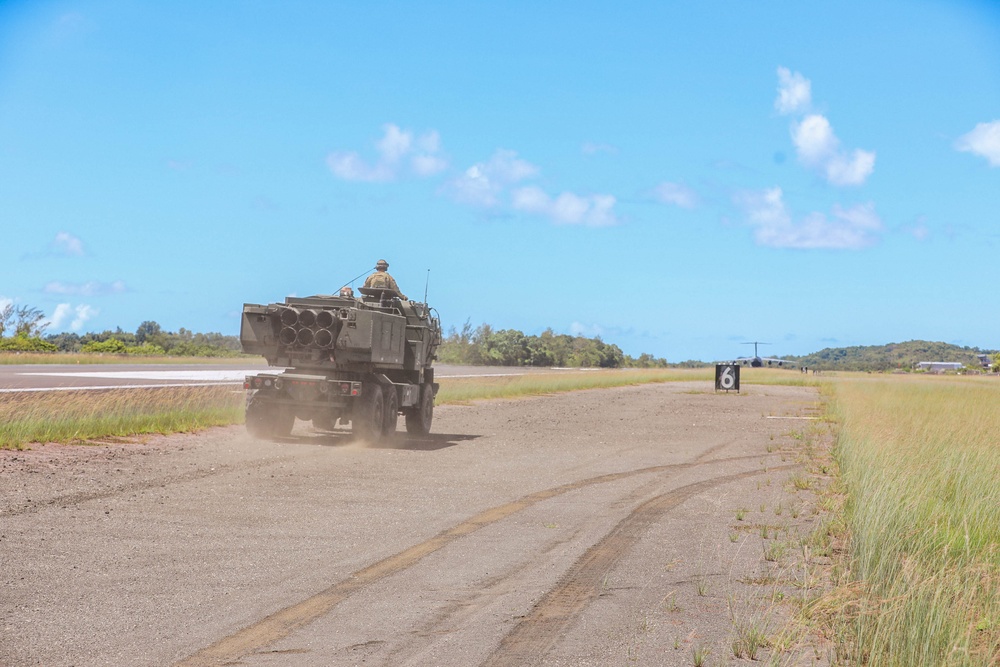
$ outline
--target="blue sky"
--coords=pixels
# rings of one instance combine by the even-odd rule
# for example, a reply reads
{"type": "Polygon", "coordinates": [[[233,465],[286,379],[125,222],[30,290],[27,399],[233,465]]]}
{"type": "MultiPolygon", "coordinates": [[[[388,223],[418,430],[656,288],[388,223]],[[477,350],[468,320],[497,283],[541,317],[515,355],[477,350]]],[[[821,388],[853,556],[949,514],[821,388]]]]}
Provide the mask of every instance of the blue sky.
{"type": "Polygon", "coordinates": [[[997,309],[1000,243],[1000,3],[920,0],[903,2],[508,2],[3,2],[0,17],[0,301],[41,308],[50,320],[49,332],[134,329],[151,319],[168,328],[237,334],[242,304],[332,291],[385,258],[404,293],[422,300],[429,269],[429,298],[447,327],[486,322],[497,328],[598,335],[634,356],[646,351],[670,360],[731,358],[746,351],[741,341],[767,340],[766,355],[805,354],[824,348],[926,339],[1000,349],[997,309]]]}

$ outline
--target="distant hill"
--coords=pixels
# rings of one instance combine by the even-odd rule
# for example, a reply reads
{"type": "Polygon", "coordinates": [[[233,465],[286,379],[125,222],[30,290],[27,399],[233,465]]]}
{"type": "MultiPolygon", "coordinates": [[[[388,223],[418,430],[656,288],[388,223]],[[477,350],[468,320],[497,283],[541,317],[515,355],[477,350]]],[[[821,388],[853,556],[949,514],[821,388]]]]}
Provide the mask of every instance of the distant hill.
{"type": "Polygon", "coordinates": [[[855,346],[843,348],[827,348],[815,353],[799,357],[786,357],[801,366],[824,370],[884,371],[898,369],[912,369],[920,361],[935,361],[958,362],[971,366],[978,366],[977,354],[993,354],[995,351],[969,347],[962,347],[946,343],[915,340],[906,342],[875,346],[855,346]]]}

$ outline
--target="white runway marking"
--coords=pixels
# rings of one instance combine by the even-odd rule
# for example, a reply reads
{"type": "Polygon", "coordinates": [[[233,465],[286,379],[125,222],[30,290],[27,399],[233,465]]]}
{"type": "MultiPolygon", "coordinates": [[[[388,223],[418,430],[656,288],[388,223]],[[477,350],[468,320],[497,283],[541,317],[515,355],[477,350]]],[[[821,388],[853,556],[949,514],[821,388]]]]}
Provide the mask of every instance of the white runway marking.
{"type": "Polygon", "coordinates": [[[477,378],[482,377],[486,378],[491,377],[509,377],[525,375],[527,373],[495,373],[491,374],[467,374],[445,375],[436,376],[443,378],[477,378]]]}
{"type": "Polygon", "coordinates": [[[68,391],[86,391],[91,390],[116,391],[133,389],[152,388],[189,387],[222,386],[230,386],[240,384],[243,380],[239,382],[230,381],[224,382],[207,382],[197,383],[193,382],[160,384],[123,385],[84,386],[62,387],[20,388],[10,388],[0,389],[0,393],[30,393],[68,391]]]}
{"type": "Polygon", "coordinates": [[[781,419],[804,420],[819,420],[819,417],[809,416],[770,416],[766,416],[767,419],[781,419]]]}
{"type": "MultiPolygon", "coordinates": [[[[36,392],[105,390],[232,385],[242,384],[248,375],[254,375],[264,372],[280,372],[285,369],[275,367],[270,369],[192,370],[88,371],[57,371],[17,373],[28,376],[69,377],[120,380],[142,380],[163,382],[159,384],[93,385],[87,386],[24,388],[0,389],[0,393],[25,393],[36,392]]],[[[508,373],[460,374],[437,376],[441,378],[484,378],[522,376],[527,373],[508,373]]]]}
{"type": "Polygon", "coordinates": [[[45,376],[76,377],[111,379],[166,380],[179,381],[226,382],[242,382],[247,375],[258,374],[261,370],[212,370],[190,371],[168,370],[118,371],[53,372],[42,372],[20,373],[20,375],[45,376]]]}

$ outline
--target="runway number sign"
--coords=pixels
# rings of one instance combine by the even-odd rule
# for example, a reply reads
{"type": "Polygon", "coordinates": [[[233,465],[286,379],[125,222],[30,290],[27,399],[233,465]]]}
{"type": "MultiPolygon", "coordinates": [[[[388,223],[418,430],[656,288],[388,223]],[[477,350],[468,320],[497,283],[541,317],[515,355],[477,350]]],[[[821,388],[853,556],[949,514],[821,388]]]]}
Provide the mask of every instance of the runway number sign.
{"type": "Polygon", "coordinates": [[[716,391],[724,390],[728,392],[732,390],[739,392],[740,388],[740,366],[737,364],[716,364],[715,387],[716,391]]]}

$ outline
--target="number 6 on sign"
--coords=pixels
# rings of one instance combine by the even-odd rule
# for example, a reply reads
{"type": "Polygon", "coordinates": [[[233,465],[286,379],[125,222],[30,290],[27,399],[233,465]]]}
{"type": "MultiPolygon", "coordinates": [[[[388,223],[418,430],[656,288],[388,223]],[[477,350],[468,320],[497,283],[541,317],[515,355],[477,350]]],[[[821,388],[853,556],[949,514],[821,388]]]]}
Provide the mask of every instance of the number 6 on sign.
{"type": "Polygon", "coordinates": [[[716,391],[724,390],[728,392],[732,390],[739,392],[740,388],[740,366],[737,364],[716,364],[715,387],[716,391]]]}

